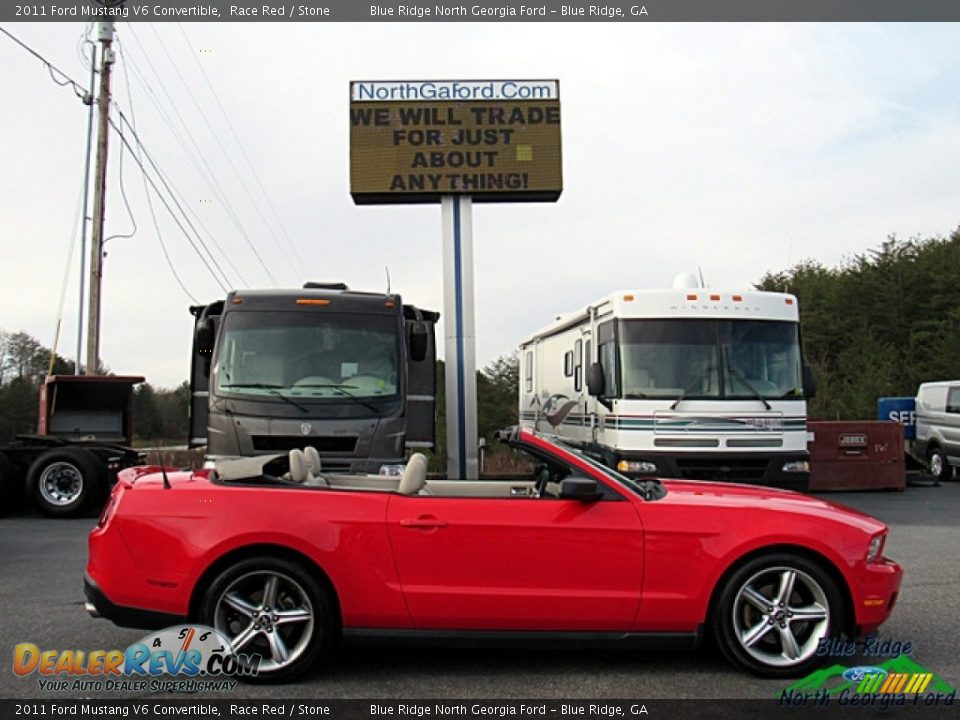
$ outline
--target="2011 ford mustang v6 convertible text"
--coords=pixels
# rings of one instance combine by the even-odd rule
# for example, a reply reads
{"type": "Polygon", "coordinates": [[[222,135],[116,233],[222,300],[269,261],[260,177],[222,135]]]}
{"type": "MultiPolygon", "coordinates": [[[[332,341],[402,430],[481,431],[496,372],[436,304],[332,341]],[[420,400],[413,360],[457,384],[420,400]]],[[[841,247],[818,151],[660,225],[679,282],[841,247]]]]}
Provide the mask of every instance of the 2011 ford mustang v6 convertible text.
{"type": "Polygon", "coordinates": [[[426,481],[426,458],[414,454],[401,477],[323,474],[315,450],[224,462],[211,471],[162,471],[157,467],[124,470],[90,538],[86,585],[89,611],[124,626],[154,628],[190,621],[212,626],[231,641],[233,651],[261,655],[260,679],[287,680],[303,673],[338,641],[385,639],[630,643],[694,642],[709,631],[732,662],[758,674],[777,677],[804,674],[816,663],[821,639],[872,632],[888,618],[896,600],[903,572],[883,555],[887,526],[867,515],[798,493],[734,484],[626,478],[566,446],[523,430],[503,433],[524,473],[515,479],[426,481]]]}

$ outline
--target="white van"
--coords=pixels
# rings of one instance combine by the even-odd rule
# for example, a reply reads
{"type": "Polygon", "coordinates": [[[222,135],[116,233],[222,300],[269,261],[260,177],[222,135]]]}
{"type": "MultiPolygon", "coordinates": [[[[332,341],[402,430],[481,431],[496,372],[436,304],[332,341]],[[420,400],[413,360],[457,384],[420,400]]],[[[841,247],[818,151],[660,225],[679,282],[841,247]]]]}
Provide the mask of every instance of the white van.
{"type": "Polygon", "coordinates": [[[923,383],[918,389],[916,401],[916,439],[914,443],[914,451],[917,457],[926,458],[928,468],[931,474],[940,480],[950,479],[955,467],[960,465],[960,380],[923,383]]]}

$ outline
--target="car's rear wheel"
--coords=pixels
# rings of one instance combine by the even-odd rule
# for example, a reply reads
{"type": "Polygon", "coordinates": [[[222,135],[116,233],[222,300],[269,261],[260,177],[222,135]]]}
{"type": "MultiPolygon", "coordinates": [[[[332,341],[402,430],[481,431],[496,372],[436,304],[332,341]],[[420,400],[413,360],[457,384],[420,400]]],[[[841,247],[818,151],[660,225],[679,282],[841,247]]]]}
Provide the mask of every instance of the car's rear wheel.
{"type": "Polygon", "coordinates": [[[257,675],[243,679],[255,682],[281,682],[299,677],[315,664],[329,646],[334,633],[335,618],[329,596],[313,575],[298,563],[283,558],[264,556],[241,560],[222,571],[212,582],[205,593],[201,610],[201,622],[213,627],[230,639],[234,652],[248,655],[259,654],[261,658],[257,675]]]}
{"type": "Polygon", "coordinates": [[[818,563],[798,555],[786,554],[771,554],[752,559],[741,566],[726,580],[721,590],[713,617],[713,630],[719,645],[727,658],[735,664],[761,676],[772,677],[791,677],[806,674],[822,660],[817,651],[821,639],[835,637],[844,626],[842,597],[836,583],[818,563]]]}

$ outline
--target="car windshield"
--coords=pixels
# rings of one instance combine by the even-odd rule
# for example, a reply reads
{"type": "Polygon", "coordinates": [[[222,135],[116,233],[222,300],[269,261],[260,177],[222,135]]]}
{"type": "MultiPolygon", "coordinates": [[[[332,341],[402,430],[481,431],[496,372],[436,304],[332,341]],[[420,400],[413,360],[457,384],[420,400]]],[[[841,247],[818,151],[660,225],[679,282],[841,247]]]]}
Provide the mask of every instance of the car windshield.
{"type": "Polygon", "coordinates": [[[802,398],[802,370],[798,324],[786,321],[734,320],[621,320],[620,336],[622,391],[624,397],[656,398],[802,398]]]}
{"type": "Polygon", "coordinates": [[[617,472],[584,452],[580,448],[570,445],[556,437],[551,437],[550,441],[569,453],[573,454],[615,482],[625,487],[629,490],[639,495],[646,500],[657,500],[666,495],[666,490],[658,480],[650,478],[631,478],[617,472]]]}
{"type": "Polygon", "coordinates": [[[236,311],[226,313],[223,332],[214,361],[215,389],[218,394],[275,397],[296,401],[319,399],[336,399],[367,404],[365,399],[396,396],[399,390],[398,360],[399,334],[396,319],[388,316],[287,311],[236,311]]]}

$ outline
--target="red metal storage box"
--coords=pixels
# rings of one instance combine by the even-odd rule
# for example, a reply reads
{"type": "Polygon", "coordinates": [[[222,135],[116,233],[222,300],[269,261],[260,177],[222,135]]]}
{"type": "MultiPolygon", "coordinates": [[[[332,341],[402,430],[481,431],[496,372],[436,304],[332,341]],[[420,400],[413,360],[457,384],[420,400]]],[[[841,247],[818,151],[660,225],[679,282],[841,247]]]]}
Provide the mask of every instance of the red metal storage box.
{"type": "Polygon", "coordinates": [[[906,474],[902,425],[891,421],[846,421],[842,422],[810,421],[807,429],[814,435],[809,444],[810,460],[810,490],[865,490],[888,489],[905,490],[906,474]]]}

